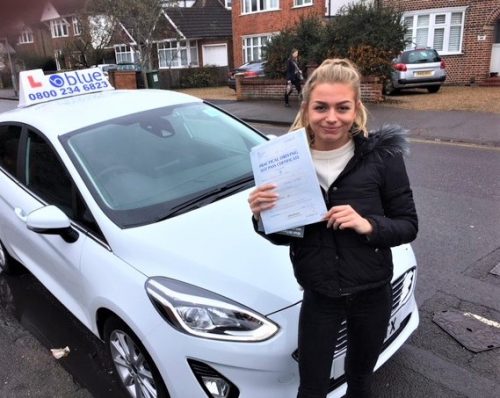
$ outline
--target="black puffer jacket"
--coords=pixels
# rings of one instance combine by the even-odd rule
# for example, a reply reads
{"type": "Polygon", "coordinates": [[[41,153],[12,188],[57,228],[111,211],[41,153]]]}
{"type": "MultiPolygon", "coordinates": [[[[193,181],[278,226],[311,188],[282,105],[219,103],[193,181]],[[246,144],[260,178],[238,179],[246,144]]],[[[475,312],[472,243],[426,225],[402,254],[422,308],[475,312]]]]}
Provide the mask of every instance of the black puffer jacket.
{"type": "Polygon", "coordinates": [[[290,246],[290,255],[297,281],[305,288],[333,297],[380,286],[390,281],[393,273],[392,257],[390,248],[414,240],[418,229],[418,223],[413,197],[402,155],[408,151],[408,143],[404,130],[396,126],[385,126],[380,130],[369,134],[368,138],[358,135],[354,136],[355,148],[354,155],[340,175],[324,194],[327,207],[349,204],[363,217],[369,220],[375,228],[369,238],[350,229],[342,230],[326,229],[326,221],[305,226],[303,239],[277,233],[266,236],[253,218],[254,227],[257,232],[274,244],[290,246]]]}

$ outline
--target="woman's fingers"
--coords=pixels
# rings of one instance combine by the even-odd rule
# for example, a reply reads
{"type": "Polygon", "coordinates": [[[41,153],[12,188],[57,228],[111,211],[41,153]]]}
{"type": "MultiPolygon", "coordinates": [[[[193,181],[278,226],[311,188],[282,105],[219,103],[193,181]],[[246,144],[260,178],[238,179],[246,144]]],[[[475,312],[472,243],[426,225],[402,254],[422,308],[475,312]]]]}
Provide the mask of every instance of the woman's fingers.
{"type": "Polygon", "coordinates": [[[274,206],[279,196],[275,190],[277,186],[274,184],[264,184],[254,189],[249,195],[248,200],[250,208],[256,219],[258,219],[260,215],[260,212],[268,209],[274,206]]]}
{"type": "Polygon", "coordinates": [[[367,220],[362,217],[349,205],[341,205],[339,206],[335,206],[330,209],[325,216],[325,220],[327,221],[327,228],[333,227],[333,229],[346,229],[350,228],[354,230],[359,233],[366,233],[371,231],[371,227],[367,220]]]}

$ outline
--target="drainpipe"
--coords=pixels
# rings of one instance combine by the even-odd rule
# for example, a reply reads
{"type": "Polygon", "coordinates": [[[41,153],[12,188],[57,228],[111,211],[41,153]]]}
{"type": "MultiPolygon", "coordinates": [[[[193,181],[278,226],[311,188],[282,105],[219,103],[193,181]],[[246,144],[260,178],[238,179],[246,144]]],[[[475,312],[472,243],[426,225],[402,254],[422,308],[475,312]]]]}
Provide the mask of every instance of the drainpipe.
{"type": "Polygon", "coordinates": [[[11,75],[11,80],[14,92],[15,97],[18,93],[17,90],[17,82],[12,62],[11,54],[14,50],[13,49],[9,44],[6,38],[5,40],[5,48],[8,58],[11,75]]]}
{"type": "Polygon", "coordinates": [[[11,73],[11,79],[14,92],[14,94],[16,97],[18,93],[17,90],[17,83],[11,57],[10,52],[9,50],[8,53],[8,57],[11,73]]]}

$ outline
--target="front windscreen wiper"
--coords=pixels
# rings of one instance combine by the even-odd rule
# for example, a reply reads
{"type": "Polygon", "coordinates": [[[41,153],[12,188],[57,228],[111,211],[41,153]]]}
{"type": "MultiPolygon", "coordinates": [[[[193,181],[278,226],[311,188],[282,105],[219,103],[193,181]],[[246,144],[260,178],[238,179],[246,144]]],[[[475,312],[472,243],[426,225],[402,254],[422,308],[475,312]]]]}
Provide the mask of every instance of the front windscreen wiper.
{"type": "Polygon", "coordinates": [[[210,203],[212,203],[220,199],[228,196],[236,192],[250,187],[254,182],[253,175],[250,173],[238,179],[222,185],[217,186],[212,189],[185,201],[177,205],[172,207],[166,215],[165,215],[154,221],[157,222],[161,221],[187,211],[204,206],[210,203]]]}

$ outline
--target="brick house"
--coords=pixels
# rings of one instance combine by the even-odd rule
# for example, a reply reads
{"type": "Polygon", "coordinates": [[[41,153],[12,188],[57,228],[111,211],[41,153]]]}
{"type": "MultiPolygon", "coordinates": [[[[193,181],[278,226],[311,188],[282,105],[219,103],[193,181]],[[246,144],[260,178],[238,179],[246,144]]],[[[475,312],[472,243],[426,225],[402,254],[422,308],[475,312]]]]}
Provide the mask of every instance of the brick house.
{"type": "Polygon", "coordinates": [[[270,38],[285,28],[292,26],[301,16],[318,15],[330,15],[328,5],[332,10],[332,16],[343,4],[348,4],[349,0],[264,0],[255,2],[251,0],[239,0],[232,3],[232,18],[234,49],[234,64],[238,66],[244,63],[261,59],[262,49],[270,38]]]}
{"type": "Polygon", "coordinates": [[[226,5],[218,0],[196,0],[191,7],[167,7],[164,12],[166,21],[168,21],[170,28],[165,29],[165,33],[156,36],[157,45],[158,65],[160,69],[205,66],[209,65],[225,67],[232,67],[232,53],[233,49],[232,42],[231,9],[226,9],[226,5]],[[177,57],[176,54],[183,54],[177,57]]]}
{"type": "MultiPolygon", "coordinates": [[[[392,6],[403,12],[403,21],[409,29],[408,39],[420,46],[436,47],[445,60],[449,75],[446,83],[457,84],[467,84],[473,81],[480,82],[488,78],[491,72],[500,72],[500,8],[498,0],[374,0],[378,5],[392,6]]],[[[261,50],[269,38],[283,29],[293,25],[300,16],[311,14],[322,15],[326,17],[334,16],[342,6],[351,2],[342,0],[264,0],[257,2],[250,0],[239,0],[232,3],[232,13],[234,48],[234,61],[236,65],[261,58],[261,50]]]]}
{"type": "Polygon", "coordinates": [[[64,67],[73,67],[74,60],[64,59],[64,50],[67,46],[69,41],[73,40],[81,34],[80,27],[76,12],[82,4],[82,0],[54,0],[51,2],[33,4],[23,15],[22,20],[16,22],[9,34],[11,41],[15,46],[17,54],[27,54],[50,58],[54,59],[57,69],[64,67]]]}
{"type": "MultiPolygon", "coordinates": [[[[227,75],[227,69],[232,66],[232,36],[230,2],[222,0],[188,0],[179,2],[175,7],[170,7],[171,1],[166,2],[162,13],[153,33],[152,65],[153,69],[172,69],[195,68],[208,65],[225,67],[224,81],[227,75]]],[[[85,0],[51,0],[34,4],[29,10],[22,11],[21,20],[9,27],[9,42],[14,43],[18,55],[27,54],[54,59],[56,70],[74,68],[86,62],[78,59],[79,53],[68,54],[69,43],[82,35],[78,17],[79,11],[83,8],[85,0]]],[[[98,63],[138,63],[137,41],[133,34],[133,29],[128,29],[126,21],[120,21],[118,28],[114,31],[104,53],[104,58],[98,63]]]]}
{"type": "Polygon", "coordinates": [[[473,1],[459,0],[382,0],[382,5],[389,5],[397,8],[403,12],[403,20],[408,29],[408,38],[413,43],[408,46],[414,46],[431,47],[435,48],[446,62],[448,75],[447,83],[456,84],[468,84],[472,82],[484,82],[492,73],[500,74],[500,4],[498,0],[477,0],[473,1]]]}

